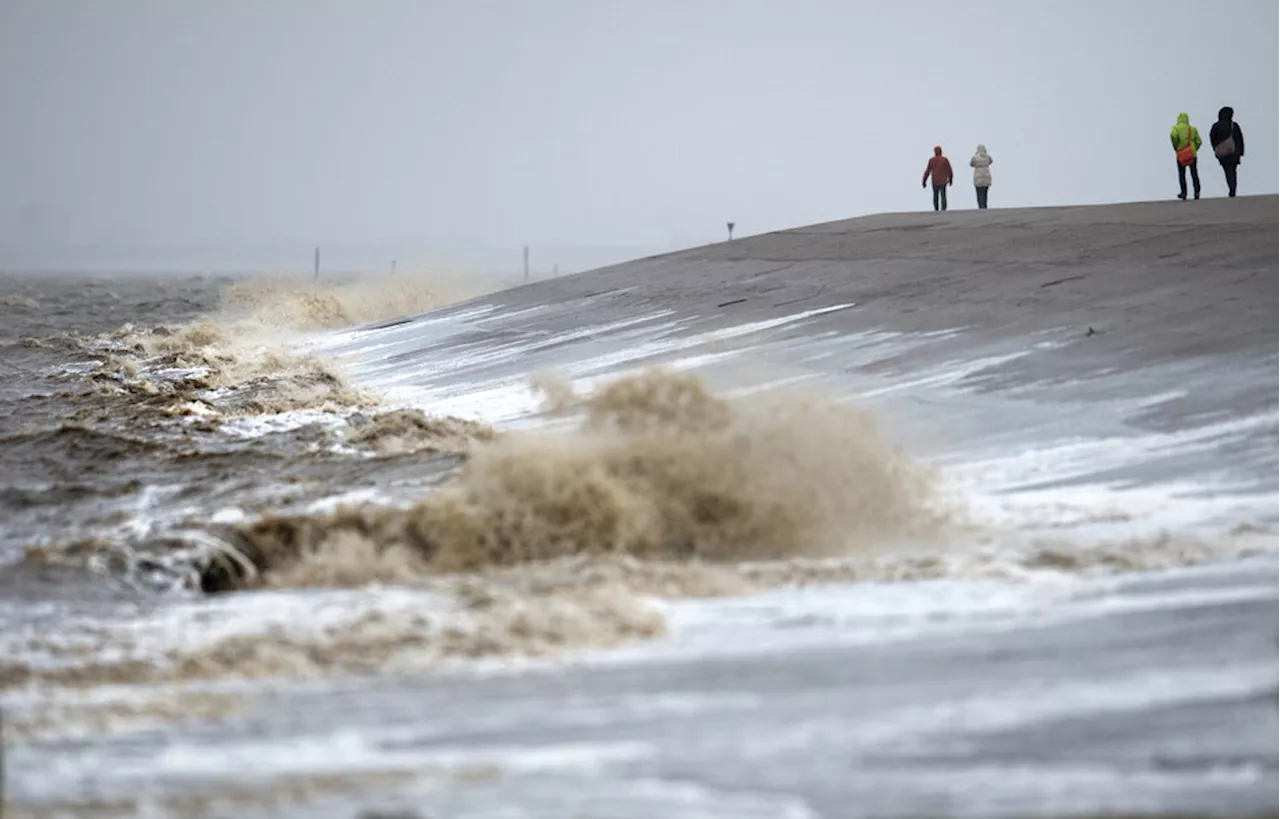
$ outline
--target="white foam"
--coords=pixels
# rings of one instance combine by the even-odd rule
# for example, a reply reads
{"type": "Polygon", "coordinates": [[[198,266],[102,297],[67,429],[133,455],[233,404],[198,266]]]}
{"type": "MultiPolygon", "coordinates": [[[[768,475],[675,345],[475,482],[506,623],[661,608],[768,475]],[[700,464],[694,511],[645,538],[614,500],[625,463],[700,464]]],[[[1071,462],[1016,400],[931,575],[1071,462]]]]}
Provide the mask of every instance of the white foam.
{"type": "MultiPolygon", "coordinates": [[[[519,340],[490,343],[470,342],[464,334],[456,344],[442,344],[436,349],[422,349],[421,339],[412,349],[422,350],[409,365],[399,359],[370,353],[386,352],[380,344],[344,352],[345,367],[360,385],[378,391],[390,404],[418,408],[431,414],[456,415],[500,426],[525,421],[540,411],[540,397],[529,387],[529,372],[520,372],[479,380],[451,382],[451,376],[520,359],[544,349],[558,348],[582,340],[607,336],[615,346],[624,338],[632,342],[610,352],[565,360],[559,371],[579,386],[589,387],[598,380],[590,376],[631,371],[643,362],[659,359],[677,369],[698,369],[752,352],[747,344],[698,354],[689,351],[735,341],[833,311],[848,309],[852,304],[842,304],[685,336],[677,333],[690,322],[671,321],[659,323],[673,311],[655,311],[624,320],[583,326],[575,330],[538,336],[524,335],[519,340]],[[691,352],[687,356],[672,358],[679,352],[691,352]]],[[[284,429],[292,422],[277,418],[271,421],[244,423],[231,429],[246,435],[261,434],[261,430],[284,429]]],[[[427,333],[431,328],[416,323],[388,329],[400,332],[427,333]]],[[[463,334],[466,328],[456,326],[456,333],[463,334]]]]}
{"type": "Polygon", "coordinates": [[[575,777],[570,784],[561,779],[542,778],[521,782],[518,800],[521,807],[512,811],[505,807],[512,800],[503,798],[504,807],[495,806],[489,811],[473,810],[466,815],[496,819],[531,819],[536,816],[554,819],[569,815],[576,817],[609,817],[613,819],[794,819],[822,819],[802,796],[756,788],[758,784],[715,785],[693,782],[680,778],[664,779],[636,777],[629,772],[625,777],[575,777]]]}
{"type": "Polygon", "coordinates": [[[418,387],[383,387],[383,393],[391,405],[408,408],[417,408],[430,415],[449,415],[477,421],[500,427],[532,416],[540,412],[540,397],[531,389],[527,376],[519,376],[481,383],[468,383],[435,390],[418,387]]]}
{"type": "Polygon", "coordinates": [[[308,503],[304,508],[305,513],[315,515],[332,513],[340,507],[346,505],[359,505],[366,504],[389,505],[393,502],[391,497],[381,489],[371,487],[349,490],[315,500],[308,503]]]}
{"type": "MultiPolygon", "coordinates": [[[[740,339],[828,313],[848,309],[855,305],[849,303],[780,316],[775,318],[725,327],[697,334],[668,336],[663,332],[652,333],[650,340],[635,344],[618,351],[567,364],[564,369],[569,376],[578,377],[643,361],[668,356],[674,353],[740,339]]],[[[717,361],[749,352],[753,346],[740,345],[731,350],[720,351],[713,360],[717,361]]],[[[682,324],[674,322],[661,330],[675,331],[694,322],[690,320],[682,324]]]]}
{"type": "Polygon", "coordinates": [[[1011,447],[1004,443],[994,452],[967,447],[951,457],[951,461],[963,461],[952,469],[980,477],[983,484],[993,489],[1009,489],[1048,479],[1061,480],[1118,468],[1157,456],[1164,457],[1210,451],[1226,443],[1243,440],[1253,433],[1276,426],[1275,413],[1262,413],[1170,432],[1153,432],[1101,437],[1084,435],[1054,440],[1037,440],[1010,452],[1011,447]]]}
{"type": "Polygon", "coordinates": [[[425,355],[415,360],[413,366],[406,366],[395,358],[382,361],[365,359],[363,352],[345,364],[346,370],[358,375],[373,388],[392,386],[407,380],[420,380],[427,372],[433,378],[508,362],[527,356],[542,349],[567,344],[574,341],[612,333],[634,326],[650,323],[669,315],[671,311],[660,311],[619,321],[585,326],[578,329],[539,337],[524,336],[517,341],[493,343],[470,343],[464,339],[459,343],[442,348],[439,355],[425,355]]]}
{"type": "Polygon", "coordinates": [[[1091,483],[1001,494],[970,478],[963,495],[970,520],[1001,529],[1048,533],[1078,541],[1111,541],[1147,538],[1170,532],[1189,537],[1225,537],[1236,525],[1257,523],[1275,515],[1275,496],[1260,492],[1232,491],[1239,487],[1224,486],[1218,491],[1205,493],[1213,487],[1203,482],[1180,481],[1157,484],[1091,483]]]}
{"type": "MultiPolygon", "coordinates": [[[[666,641],[613,648],[584,661],[601,664],[668,662],[678,658],[769,654],[783,656],[791,652],[830,646],[863,646],[947,637],[1099,619],[1120,612],[1183,610],[1276,598],[1274,555],[1257,559],[1260,583],[1204,586],[1137,593],[1121,593],[1137,574],[1095,577],[1049,570],[1015,570],[1013,560],[968,561],[958,556],[946,580],[840,583],[813,587],[778,589],[743,598],[651,601],[666,618],[670,637],[666,641]]],[[[1171,579],[1187,573],[1211,578],[1213,566],[1159,572],[1171,579]]]]}
{"type": "Polygon", "coordinates": [[[1016,620],[1026,620],[1038,606],[1049,606],[1048,597],[1034,587],[1001,588],[975,581],[939,581],[935,583],[897,583],[899,593],[877,591],[872,583],[842,584],[767,592],[745,598],[705,601],[698,600],[652,601],[667,619],[669,636],[663,641],[617,647],[579,660],[589,664],[665,663],[696,658],[768,655],[784,656],[795,651],[836,646],[867,646],[991,628],[1008,628],[1016,620]],[[945,605],[961,606],[975,603],[973,610],[947,609],[945,605]],[[949,585],[950,595],[940,592],[949,585]]]}
{"type": "Polygon", "coordinates": [[[26,800],[46,800],[64,796],[68,784],[109,769],[111,787],[122,792],[133,786],[147,795],[167,781],[216,783],[228,779],[240,786],[291,777],[400,772],[426,777],[466,775],[469,771],[492,769],[507,775],[558,774],[591,775],[621,764],[653,757],[657,749],[650,743],[637,741],[547,742],[524,745],[492,745],[472,744],[465,747],[415,747],[393,744],[404,729],[338,729],[277,740],[222,742],[206,745],[191,741],[168,744],[157,752],[149,749],[123,754],[119,748],[86,746],[65,750],[40,770],[23,771],[22,793],[26,800]]]}
{"type": "Polygon", "coordinates": [[[1160,473],[1154,465],[1165,459],[1208,455],[1224,444],[1244,441],[1275,424],[1275,415],[1260,414],[1169,432],[1133,432],[1123,435],[1026,440],[1019,445],[1002,444],[996,447],[958,449],[939,459],[952,492],[964,496],[973,519],[996,526],[1059,530],[1073,528],[1080,537],[1136,537],[1164,531],[1223,533],[1234,524],[1274,518],[1277,502],[1274,493],[1260,490],[1210,463],[1197,473],[1182,478],[1160,473]],[[1141,468],[1151,473],[1145,482],[1115,477],[1087,480],[1091,477],[1141,468]]]}
{"type": "Polygon", "coordinates": [[[969,378],[974,374],[1030,355],[1030,351],[1023,350],[1005,354],[961,359],[953,359],[934,366],[915,370],[910,377],[898,376],[890,383],[882,387],[869,389],[861,394],[867,397],[871,397],[926,388],[935,390],[945,387],[954,387],[969,378]]]}
{"type": "Polygon", "coordinates": [[[1254,766],[1217,767],[1200,770],[1157,770],[1137,766],[1121,767],[1083,762],[974,763],[966,760],[947,760],[930,766],[920,765],[903,770],[885,767],[877,771],[877,787],[882,791],[930,794],[950,806],[950,816],[979,818],[1027,816],[1027,809],[1011,812],[1010,805],[1034,806],[1034,811],[1043,816],[1134,815],[1168,816],[1169,804],[1227,804],[1246,789],[1266,781],[1266,773],[1254,766]]]}
{"type": "Polygon", "coordinates": [[[1001,732],[1065,718],[1142,711],[1207,700],[1248,697],[1275,689],[1276,675],[1275,662],[1246,663],[1226,675],[1217,669],[1167,669],[1110,675],[1102,679],[1037,680],[1002,686],[998,693],[976,695],[929,705],[914,705],[849,719],[832,713],[820,721],[809,721],[762,736],[747,749],[750,754],[763,757],[826,746],[873,748],[892,742],[923,748],[934,745],[937,737],[1001,732]]]}
{"type": "Polygon", "coordinates": [[[289,432],[311,424],[316,424],[335,429],[345,424],[345,413],[319,409],[303,409],[270,414],[248,415],[228,420],[218,426],[219,432],[236,438],[247,439],[257,438],[276,433],[289,432]]]}
{"type": "Polygon", "coordinates": [[[239,523],[246,520],[248,516],[243,510],[233,507],[228,507],[216,511],[210,518],[210,522],[215,525],[227,525],[239,523]]]}

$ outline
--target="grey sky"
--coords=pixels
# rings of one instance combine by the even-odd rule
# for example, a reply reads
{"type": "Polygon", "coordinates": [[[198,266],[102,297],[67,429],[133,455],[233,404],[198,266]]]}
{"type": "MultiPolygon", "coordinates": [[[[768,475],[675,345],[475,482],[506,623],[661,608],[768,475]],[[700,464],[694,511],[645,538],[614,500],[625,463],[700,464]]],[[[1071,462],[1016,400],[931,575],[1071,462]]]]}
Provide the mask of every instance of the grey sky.
{"type": "MultiPolygon", "coordinates": [[[[981,141],[995,158],[992,207],[1173,198],[1178,184],[1168,130],[1183,110],[1206,136],[1220,106],[1233,105],[1249,146],[1241,172],[1242,194],[1277,191],[1277,5],[1276,0],[1043,2],[793,2],[749,0],[541,0],[534,2],[355,0],[0,0],[0,266],[22,264],[91,243],[110,256],[140,245],[171,245],[201,260],[222,254],[266,265],[313,243],[350,246],[351,259],[374,264],[399,252],[431,257],[437,262],[519,265],[519,247],[530,243],[538,265],[556,259],[571,268],[722,239],[729,218],[741,235],[882,211],[929,208],[919,180],[933,145],[941,144],[960,171],[953,205],[974,207],[967,158],[981,141]]],[[[1208,196],[1226,193],[1220,170],[1209,155],[1201,168],[1208,196]]]]}

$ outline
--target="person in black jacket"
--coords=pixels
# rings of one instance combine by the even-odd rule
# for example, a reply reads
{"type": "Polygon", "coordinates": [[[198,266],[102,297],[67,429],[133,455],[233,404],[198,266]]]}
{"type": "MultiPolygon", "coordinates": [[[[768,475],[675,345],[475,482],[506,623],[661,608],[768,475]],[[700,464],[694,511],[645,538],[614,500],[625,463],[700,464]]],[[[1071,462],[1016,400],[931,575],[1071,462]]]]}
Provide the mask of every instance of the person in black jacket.
{"type": "Polygon", "coordinates": [[[1210,142],[1224,172],[1230,197],[1235,197],[1237,190],[1237,170],[1245,150],[1242,132],[1238,124],[1233,121],[1234,112],[1231,107],[1224,107],[1219,110],[1218,120],[1212,127],[1210,133],[1210,142]]]}

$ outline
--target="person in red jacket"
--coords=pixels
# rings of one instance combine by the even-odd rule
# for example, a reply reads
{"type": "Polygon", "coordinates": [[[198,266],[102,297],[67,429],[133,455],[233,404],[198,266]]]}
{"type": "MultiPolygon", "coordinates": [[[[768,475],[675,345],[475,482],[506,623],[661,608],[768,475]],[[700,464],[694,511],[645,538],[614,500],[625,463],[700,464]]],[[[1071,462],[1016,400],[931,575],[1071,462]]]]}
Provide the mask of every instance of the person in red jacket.
{"type": "Polygon", "coordinates": [[[952,184],[954,179],[951,163],[944,155],[941,146],[935,146],[934,155],[928,162],[922,181],[922,188],[926,186],[932,176],[933,194],[933,206],[935,211],[947,211],[947,200],[946,187],[952,184]]]}

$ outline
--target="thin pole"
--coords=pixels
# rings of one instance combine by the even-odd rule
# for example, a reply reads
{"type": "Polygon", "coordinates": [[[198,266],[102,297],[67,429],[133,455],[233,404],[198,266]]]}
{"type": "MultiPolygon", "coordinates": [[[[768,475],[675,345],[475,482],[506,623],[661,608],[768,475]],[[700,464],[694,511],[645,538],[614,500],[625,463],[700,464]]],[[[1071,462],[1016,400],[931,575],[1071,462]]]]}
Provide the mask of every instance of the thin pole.
{"type": "Polygon", "coordinates": [[[318,279],[320,271],[320,249],[317,245],[314,250],[313,265],[313,276],[318,279]]]}
{"type": "Polygon", "coordinates": [[[529,281],[529,249],[527,245],[523,249],[523,274],[525,283],[529,281]]]}
{"type": "Polygon", "coordinates": [[[5,769],[4,746],[4,734],[3,711],[4,710],[0,709],[0,819],[2,819],[4,813],[5,797],[5,769]]]}

